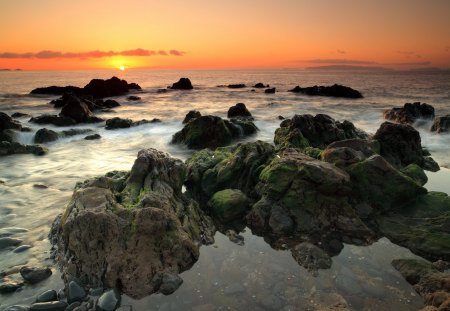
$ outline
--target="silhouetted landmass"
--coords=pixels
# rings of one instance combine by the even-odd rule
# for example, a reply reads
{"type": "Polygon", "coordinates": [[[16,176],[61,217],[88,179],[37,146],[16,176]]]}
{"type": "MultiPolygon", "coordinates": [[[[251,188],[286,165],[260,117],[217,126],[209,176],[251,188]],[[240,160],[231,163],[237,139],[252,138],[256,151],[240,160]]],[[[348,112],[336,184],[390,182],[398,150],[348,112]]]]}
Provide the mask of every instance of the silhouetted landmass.
{"type": "Polygon", "coordinates": [[[317,85],[310,87],[302,87],[298,86],[288,91],[295,93],[300,93],[311,96],[325,96],[332,97],[355,98],[361,98],[364,96],[360,92],[356,90],[349,87],[337,84],[330,86],[317,86],[317,85]]]}
{"type": "Polygon", "coordinates": [[[318,66],[308,67],[305,69],[318,70],[353,70],[372,71],[386,71],[391,70],[391,69],[383,67],[371,66],[364,66],[344,65],[328,65],[324,66],[318,66]]]}

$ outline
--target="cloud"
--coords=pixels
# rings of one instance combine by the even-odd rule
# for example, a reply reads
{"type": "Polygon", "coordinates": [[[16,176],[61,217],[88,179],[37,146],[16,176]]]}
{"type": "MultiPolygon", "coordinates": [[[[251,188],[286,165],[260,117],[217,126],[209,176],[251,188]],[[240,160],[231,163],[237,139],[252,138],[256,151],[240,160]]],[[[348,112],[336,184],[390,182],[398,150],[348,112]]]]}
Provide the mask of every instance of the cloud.
{"type": "Polygon", "coordinates": [[[370,61],[359,60],[345,59],[311,59],[309,60],[304,60],[300,61],[300,60],[297,62],[304,62],[318,64],[333,64],[348,65],[371,64],[376,64],[376,62],[370,61]]]}
{"type": "Polygon", "coordinates": [[[16,53],[6,52],[0,53],[0,58],[5,59],[14,59],[18,58],[27,59],[44,59],[67,58],[78,58],[82,59],[95,58],[100,58],[116,56],[128,56],[145,57],[158,55],[165,56],[183,56],[185,52],[176,50],[172,50],[168,51],[161,50],[157,51],[153,50],[149,50],[138,48],[139,49],[120,51],[99,51],[99,50],[84,52],[65,52],[46,50],[41,51],[34,53],[16,53]]]}
{"type": "Polygon", "coordinates": [[[338,48],[337,53],[340,54],[346,54],[346,51],[344,50],[339,50],[338,48]]]}
{"type": "Polygon", "coordinates": [[[423,61],[419,62],[409,62],[391,63],[385,65],[400,66],[426,66],[431,65],[431,62],[429,61],[423,61]]]}
{"type": "Polygon", "coordinates": [[[402,55],[406,58],[411,58],[415,57],[416,58],[420,58],[418,59],[422,58],[422,56],[413,51],[410,51],[401,50],[397,51],[397,53],[402,55]]]}

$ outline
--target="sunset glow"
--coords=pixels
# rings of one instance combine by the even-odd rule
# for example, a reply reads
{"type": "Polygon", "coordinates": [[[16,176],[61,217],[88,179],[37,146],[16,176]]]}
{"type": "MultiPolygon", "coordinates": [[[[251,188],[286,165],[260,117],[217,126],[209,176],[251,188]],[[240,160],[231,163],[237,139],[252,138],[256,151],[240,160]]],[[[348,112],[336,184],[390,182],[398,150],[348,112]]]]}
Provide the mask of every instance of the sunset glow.
{"type": "Polygon", "coordinates": [[[126,2],[99,0],[94,4],[89,0],[71,1],[53,1],[1,0],[0,5],[0,68],[57,69],[128,68],[292,68],[331,65],[350,65],[403,68],[428,67],[450,67],[450,2],[445,0],[426,2],[420,0],[376,1],[345,0],[341,1],[329,0],[312,1],[302,0],[287,0],[276,4],[269,0],[231,1],[226,2],[199,0],[193,5],[180,0],[169,1],[155,1],[133,0],[126,2]]]}

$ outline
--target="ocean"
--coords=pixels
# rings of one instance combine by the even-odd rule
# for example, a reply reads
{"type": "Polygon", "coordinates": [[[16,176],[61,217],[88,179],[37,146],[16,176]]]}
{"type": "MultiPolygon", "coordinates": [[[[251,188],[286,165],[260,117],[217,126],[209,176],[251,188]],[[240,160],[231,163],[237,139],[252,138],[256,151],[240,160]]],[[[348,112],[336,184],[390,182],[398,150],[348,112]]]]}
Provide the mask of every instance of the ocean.
{"type": "MultiPolygon", "coordinates": [[[[27,229],[16,235],[32,248],[22,253],[0,251],[0,271],[11,271],[22,265],[51,265],[53,276],[37,285],[26,286],[18,293],[0,296],[0,310],[12,304],[33,302],[37,294],[49,289],[64,288],[57,268],[49,258],[50,246],[47,236],[53,219],[63,211],[71,196],[75,183],[114,170],[129,170],[139,150],[152,147],[184,160],[192,154],[191,150],[170,143],[172,135],[183,127],[181,122],[188,111],[196,109],[202,113],[226,117],[228,108],[240,102],[245,104],[255,118],[258,134],[239,141],[263,140],[272,143],[274,131],[280,124],[279,115],[288,118],[296,114],[327,114],[337,120],[348,120],[369,133],[375,133],[383,121],[383,110],[402,106],[407,102],[425,102],[434,106],[437,115],[450,114],[450,72],[438,72],[283,70],[203,70],[189,71],[132,69],[123,71],[0,71],[0,111],[10,114],[20,112],[35,116],[47,113],[59,113],[48,103],[59,96],[29,95],[30,91],[37,87],[56,85],[84,86],[93,78],[105,79],[114,76],[140,84],[139,101],[129,101],[126,96],[114,97],[121,105],[112,112],[97,114],[105,119],[117,116],[135,120],[159,118],[163,122],[106,132],[104,123],[81,125],[69,128],[88,128],[101,135],[103,139],[92,141],[83,140],[84,134],[46,144],[50,152],[46,156],[17,155],[0,157],[0,233],[11,227],[27,229]],[[335,83],[346,85],[358,90],[365,96],[361,99],[349,99],[305,96],[288,92],[294,86],[330,85],[335,83]],[[189,77],[195,90],[158,92],[181,77],[189,77]],[[269,84],[278,91],[274,94],[265,94],[264,90],[251,88],[233,89],[217,86],[239,83],[251,86],[259,82],[269,84]]],[[[263,239],[246,229],[244,233],[245,245],[241,246],[230,242],[227,237],[217,232],[215,245],[201,247],[199,261],[188,271],[181,274],[184,284],[171,296],[154,295],[138,300],[123,295],[122,304],[134,306],[134,310],[243,310],[321,310],[333,305],[347,305],[350,310],[418,310],[424,301],[390,264],[393,258],[417,257],[409,251],[383,238],[368,247],[346,245],[341,253],[334,257],[331,269],[321,270],[317,276],[300,267],[287,250],[274,250],[263,239]]],[[[429,190],[442,191],[450,194],[450,134],[430,133],[426,126],[418,128],[424,145],[442,168],[438,173],[427,172],[429,182],[424,186],[429,190]]],[[[35,133],[41,126],[27,122],[29,117],[17,119],[33,131],[20,133],[19,142],[31,144],[35,133]]],[[[60,130],[65,129],[46,125],[48,129],[60,130]]]]}

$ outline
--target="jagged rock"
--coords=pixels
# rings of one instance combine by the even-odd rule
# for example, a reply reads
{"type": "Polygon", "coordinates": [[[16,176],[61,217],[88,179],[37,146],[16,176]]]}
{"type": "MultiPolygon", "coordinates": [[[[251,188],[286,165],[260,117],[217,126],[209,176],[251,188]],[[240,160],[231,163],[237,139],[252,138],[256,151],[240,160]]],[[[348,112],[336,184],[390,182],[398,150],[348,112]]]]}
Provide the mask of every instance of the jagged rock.
{"type": "Polygon", "coordinates": [[[181,190],[187,169],[182,162],[154,149],[140,150],[130,173],[113,172],[105,176],[78,184],[63,216],[55,221],[50,236],[52,243],[57,244],[56,253],[64,275],[71,276],[92,287],[120,288],[124,293],[133,297],[142,297],[158,291],[165,291],[164,278],[160,279],[157,275],[166,273],[175,275],[191,267],[199,257],[199,243],[209,243],[213,241],[214,229],[209,218],[199,209],[197,203],[184,195],[181,190]]]}
{"type": "Polygon", "coordinates": [[[419,120],[433,120],[435,116],[435,112],[433,107],[425,103],[416,102],[414,103],[406,103],[403,107],[399,108],[393,108],[385,111],[383,115],[385,119],[393,121],[398,123],[405,124],[412,124],[419,120]]]}
{"type": "Polygon", "coordinates": [[[252,134],[256,132],[256,126],[250,121],[234,120],[234,123],[216,116],[201,116],[188,122],[181,131],[174,134],[172,138],[172,143],[177,144],[184,144],[190,149],[215,148],[230,144],[233,138],[241,137],[252,134]]]}
{"type": "Polygon", "coordinates": [[[31,284],[34,284],[42,281],[46,279],[52,275],[52,272],[50,268],[46,268],[32,267],[25,266],[21,268],[20,269],[20,273],[23,279],[27,282],[31,284]]]}
{"type": "Polygon", "coordinates": [[[307,114],[303,115],[296,115],[291,119],[287,119],[282,121],[279,128],[275,131],[274,143],[277,147],[289,147],[303,149],[310,146],[318,148],[324,148],[331,143],[337,141],[356,138],[366,139],[369,136],[361,130],[356,128],[351,122],[345,120],[342,122],[336,121],[328,115],[320,114],[314,116],[307,114]]]}
{"type": "Polygon", "coordinates": [[[445,115],[447,116],[441,116],[436,118],[431,128],[431,131],[439,133],[446,133],[450,131],[450,115],[445,115]]]}
{"type": "Polygon", "coordinates": [[[43,155],[47,153],[48,151],[47,149],[39,145],[25,145],[15,142],[10,143],[10,142],[5,141],[1,141],[0,144],[0,156],[3,156],[15,154],[28,154],[43,155]]]}
{"type": "Polygon", "coordinates": [[[183,121],[182,120],[182,124],[185,124],[189,122],[190,120],[195,119],[201,117],[201,113],[200,112],[195,110],[190,110],[186,115],[183,121]]]}
{"type": "Polygon", "coordinates": [[[393,165],[397,167],[402,167],[413,163],[418,165],[425,169],[430,168],[430,166],[426,165],[426,161],[431,161],[425,159],[424,156],[419,132],[409,125],[384,122],[377,131],[373,137],[380,142],[380,154],[393,165]]]}
{"type": "Polygon", "coordinates": [[[331,268],[332,262],[331,258],[325,251],[311,243],[307,242],[302,242],[291,249],[291,253],[295,260],[303,267],[309,271],[315,272],[320,269],[327,269],[331,268]]]}
{"type": "Polygon", "coordinates": [[[171,88],[174,89],[185,90],[189,90],[193,89],[193,87],[191,81],[190,82],[189,78],[180,78],[178,82],[174,83],[173,84],[171,88]]]}
{"type": "Polygon", "coordinates": [[[97,98],[116,96],[122,95],[126,93],[131,89],[135,89],[140,90],[140,86],[134,83],[129,83],[116,77],[111,78],[106,80],[98,79],[93,79],[83,88],[83,92],[97,98]]]}
{"type": "Polygon", "coordinates": [[[93,116],[91,111],[88,105],[75,96],[69,95],[67,102],[63,107],[60,113],[60,116],[70,118],[74,120],[78,123],[88,122],[89,118],[93,116]]]}
{"type": "Polygon", "coordinates": [[[302,93],[306,95],[313,96],[326,96],[333,97],[356,98],[363,98],[362,94],[358,91],[349,87],[340,85],[339,84],[335,84],[331,86],[321,86],[303,87],[297,86],[293,89],[289,90],[291,92],[298,93],[302,93]]]}
{"type": "Polygon", "coordinates": [[[235,117],[242,118],[252,120],[253,120],[253,118],[251,114],[243,103],[238,103],[234,106],[230,107],[227,113],[227,117],[230,118],[237,118],[235,117]]]}

